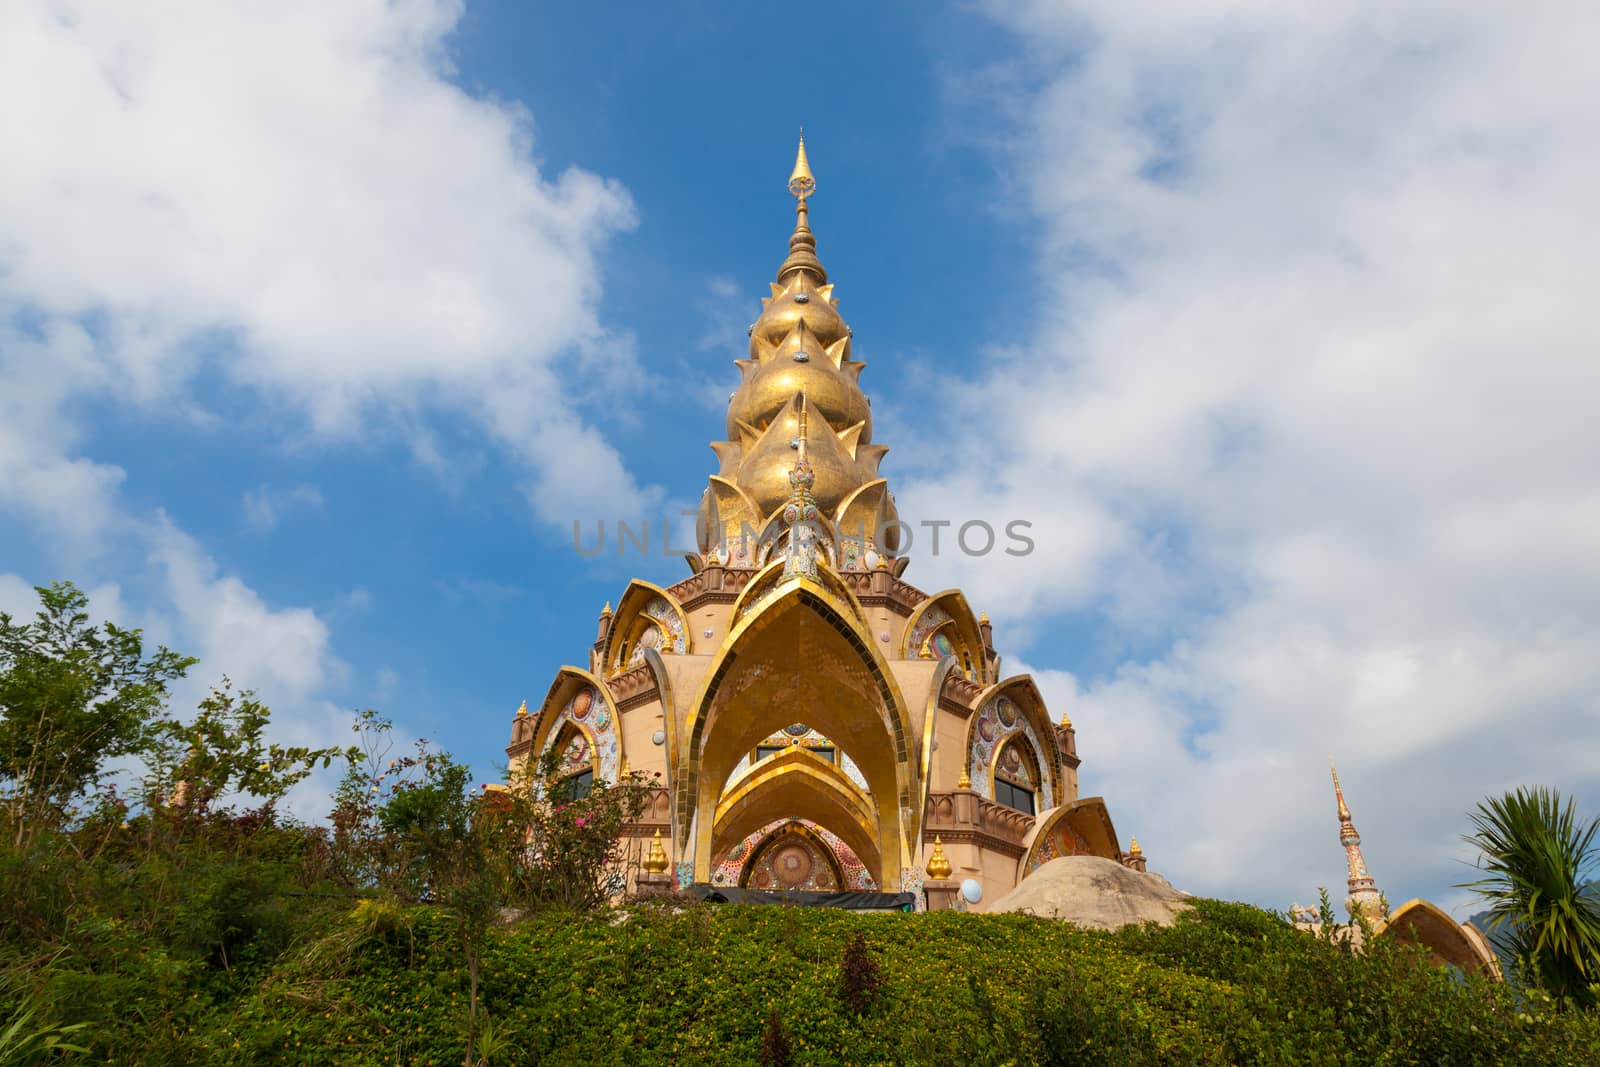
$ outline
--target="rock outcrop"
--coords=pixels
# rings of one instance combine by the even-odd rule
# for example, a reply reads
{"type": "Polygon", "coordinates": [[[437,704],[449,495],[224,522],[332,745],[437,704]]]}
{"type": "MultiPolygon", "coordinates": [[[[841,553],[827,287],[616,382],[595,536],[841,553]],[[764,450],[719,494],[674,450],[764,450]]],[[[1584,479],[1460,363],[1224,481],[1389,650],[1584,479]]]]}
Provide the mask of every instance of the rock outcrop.
{"type": "Polygon", "coordinates": [[[1013,912],[1066,920],[1084,928],[1110,930],[1151,921],[1170,926],[1178,914],[1188,908],[1187,896],[1158,875],[1136,871],[1112,860],[1090,856],[1067,856],[1048,861],[987,910],[1000,913],[1013,912]]]}

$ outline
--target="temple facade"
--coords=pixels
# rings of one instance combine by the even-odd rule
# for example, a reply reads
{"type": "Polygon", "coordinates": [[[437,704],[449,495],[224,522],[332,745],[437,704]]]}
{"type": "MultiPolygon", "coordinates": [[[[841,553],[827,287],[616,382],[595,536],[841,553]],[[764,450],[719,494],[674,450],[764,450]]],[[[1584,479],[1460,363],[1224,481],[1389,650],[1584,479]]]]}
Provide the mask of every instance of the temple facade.
{"type": "Polygon", "coordinates": [[[908,583],[895,499],[879,469],[888,447],[874,441],[871,406],[859,383],[863,370],[809,225],[809,199],[817,187],[801,141],[789,188],[797,201],[796,225],[743,357],[700,511],[688,577],[667,587],[637,578],[599,616],[597,634],[581,663],[561,668],[538,707],[518,709],[507,751],[514,770],[555,745],[576,785],[640,770],[661,777],[649,810],[636,827],[629,882],[684,888],[697,884],[772,890],[909,892],[923,908],[966,906],[980,910],[1048,860],[1062,855],[1093,854],[1144,869],[1137,843],[1124,852],[1102,798],[1079,796],[1077,738],[1069,718],[1053,719],[1029,675],[1004,675],[989,623],[956,588],[929,593],[908,583]]]}

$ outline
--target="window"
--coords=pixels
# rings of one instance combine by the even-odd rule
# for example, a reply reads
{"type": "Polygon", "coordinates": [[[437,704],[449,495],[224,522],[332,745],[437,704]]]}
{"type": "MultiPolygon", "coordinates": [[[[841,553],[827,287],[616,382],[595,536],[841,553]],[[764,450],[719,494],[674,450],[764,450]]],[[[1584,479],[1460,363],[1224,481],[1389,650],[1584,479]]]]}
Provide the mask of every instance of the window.
{"type": "Polygon", "coordinates": [[[565,789],[568,800],[577,800],[587,795],[594,787],[594,770],[589,769],[570,776],[562,780],[561,786],[565,789]]]}
{"type": "Polygon", "coordinates": [[[765,745],[757,747],[756,754],[756,759],[758,762],[772,756],[778,755],[785,750],[786,746],[775,746],[765,745]]]}
{"type": "Polygon", "coordinates": [[[995,800],[1000,803],[1031,815],[1035,813],[1035,799],[1032,791],[999,778],[995,782],[995,800]]]}

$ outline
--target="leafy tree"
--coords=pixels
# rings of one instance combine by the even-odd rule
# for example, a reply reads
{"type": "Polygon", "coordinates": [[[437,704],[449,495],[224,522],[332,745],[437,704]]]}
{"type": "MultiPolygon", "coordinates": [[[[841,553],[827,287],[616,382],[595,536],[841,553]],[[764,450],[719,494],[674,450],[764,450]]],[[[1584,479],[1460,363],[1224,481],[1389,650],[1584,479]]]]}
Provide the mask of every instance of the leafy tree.
{"type": "Polygon", "coordinates": [[[310,775],[319,763],[325,768],[342,755],[349,759],[353,751],[330,746],[316,749],[267,742],[265,735],[271,712],[250,690],[236,691],[227,677],[199,704],[197,716],[188,724],[169,719],[158,720],[149,729],[150,737],[143,754],[148,770],[145,779],[147,799],[153,806],[163,803],[193,821],[210,813],[220,800],[235,793],[256,798],[269,808],[281,801],[292,787],[310,775]]]}
{"type": "Polygon", "coordinates": [[[162,648],[146,656],[141,632],[110,624],[90,625],[87,597],[69,582],[36,588],[42,605],[33,622],[20,624],[0,612],[0,817],[3,831],[14,847],[20,847],[45,829],[62,825],[78,801],[99,781],[108,761],[140,752],[149,742],[153,726],[162,711],[170,683],[183,677],[196,660],[162,648]]]}
{"type": "Polygon", "coordinates": [[[1585,873],[1600,860],[1600,818],[1580,825],[1572,799],[1563,804],[1557,791],[1537,786],[1485,800],[1471,817],[1476,832],[1464,838],[1483,853],[1477,865],[1486,876],[1462,886],[1476,891],[1489,902],[1490,932],[1508,946],[1525,981],[1582,1006],[1595,1006],[1600,988],[1600,897],[1585,882],[1585,873]]]}

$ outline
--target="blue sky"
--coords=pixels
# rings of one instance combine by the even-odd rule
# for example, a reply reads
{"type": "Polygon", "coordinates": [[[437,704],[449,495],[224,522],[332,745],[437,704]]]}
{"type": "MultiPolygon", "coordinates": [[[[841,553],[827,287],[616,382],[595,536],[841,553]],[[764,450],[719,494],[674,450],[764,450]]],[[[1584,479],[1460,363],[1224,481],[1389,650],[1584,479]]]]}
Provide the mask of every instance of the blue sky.
{"type": "Polygon", "coordinates": [[[1324,763],[1333,749],[1375,873],[1393,900],[1424,894],[1461,908],[1464,811],[1491,790],[1544,781],[1600,812],[1600,494],[1586,251],[1600,235],[1591,47],[1600,31],[1587,13],[1460,11],[1451,6],[1181,4],[1160,12],[1113,4],[825,5],[796,12],[711,3],[642,10],[625,23],[600,8],[377,0],[347,5],[152,5],[140,19],[97,5],[22,3],[0,29],[0,252],[0,608],[26,609],[31,584],[67,576],[92,589],[106,612],[203,659],[197,683],[227,673],[274,704],[287,737],[338,740],[349,708],[374,706],[492,774],[518,700],[538,700],[560,663],[582,662],[598,608],[635,574],[668,583],[686,572],[676,558],[578,558],[570,522],[667,517],[699,498],[748,323],[785,249],[793,206],[783,187],[802,123],[819,183],[811,221],[855,338],[891,480],[907,517],[1032,521],[1040,550],[1023,561],[914,555],[908,579],[931,591],[959,584],[995,618],[1001,651],[1079,725],[1084,783],[1180,887],[1281,906],[1343,878],[1324,763]]]}

